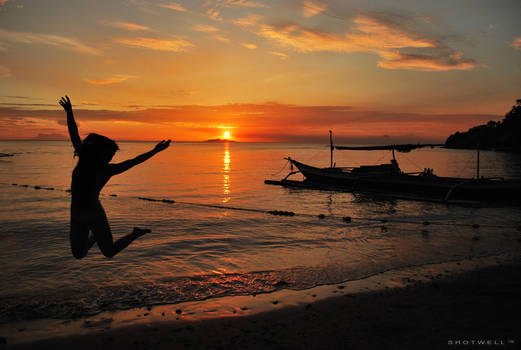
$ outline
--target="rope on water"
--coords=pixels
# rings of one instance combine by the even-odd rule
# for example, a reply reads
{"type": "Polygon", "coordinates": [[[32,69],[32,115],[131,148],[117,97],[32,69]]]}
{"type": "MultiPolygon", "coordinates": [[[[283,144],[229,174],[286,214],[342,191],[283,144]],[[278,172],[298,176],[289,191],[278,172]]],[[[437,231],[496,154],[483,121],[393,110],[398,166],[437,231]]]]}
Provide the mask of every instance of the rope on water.
{"type": "MultiPolygon", "coordinates": [[[[159,199],[146,197],[120,196],[116,194],[109,194],[110,197],[131,198],[144,201],[161,203],[166,204],[179,204],[200,207],[260,213],[277,216],[282,216],[291,217],[295,216],[304,217],[314,217],[320,219],[331,219],[340,220],[347,224],[354,222],[369,222],[385,224],[386,223],[397,223],[419,225],[427,226],[431,225],[442,226],[447,226],[470,227],[474,229],[485,228],[514,229],[521,232],[521,225],[514,227],[510,225],[498,225],[471,223],[456,223],[431,221],[419,221],[400,219],[396,219],[388,217],[379,218],[359,217],[343,216],[319,214],[296,213],[292,211],[273,210],[269,210],[254,208],[248,208],[222,205],[216,204],[202,203],[183,201],[177,201],[170,199],[159,199]]],[[[12,182],[11,186],[26,188],[32,188],[36,190],[61,191],[70,193],[70,189],[63,189],[52,187],[41,186],[21,185],[12,182]]],[[[0,183],[3,185],[9,185],[6,183],[0,183]]],[[[386,226],[381,227],[387,230],[386,226]]]]}

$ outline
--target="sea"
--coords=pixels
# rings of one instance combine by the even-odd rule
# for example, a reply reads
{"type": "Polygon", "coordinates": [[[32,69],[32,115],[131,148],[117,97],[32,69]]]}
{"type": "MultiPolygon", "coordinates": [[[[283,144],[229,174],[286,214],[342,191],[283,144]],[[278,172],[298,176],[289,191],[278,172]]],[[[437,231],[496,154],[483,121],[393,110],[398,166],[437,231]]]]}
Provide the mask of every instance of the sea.
{"type": "MultiPolygon", "coordinates": [[[[269,293],[283,289],[298,290],[366,278],[382,272],[397,271],[410,267],[518,253],[521,247],[521,208],[513,206],[457,205],[389,198],[375,195],[289,188],[264,184],[264,179],[282,179],[292,170],[285,157],[318,166],[330,166],[329,148],[323,144],[254,143],[174,143],[166,150],[123,174],[112,177],[100,196],[115,239],[139,227],[152,230],[112,259],[105,258],[95,244],[83,260],[72,257],[69,241],[70,192],[71,173],[77,161],[70,143],[65,141],[0,141],[0,152],[15,154],[0,159],[0,323],[41,319],[70,319],[95,315],[101,312],[230,296],[269,293]],[[275,211],[291,212],[296,215],[273,215],[275,211]]],[[[396,153],[402,171],[416,171],[431,167],[438,176],[475,177],[477,156],[475,151],[437,148],[426,148],[403,154],[396,153]]],[[[510,179],[521,177],[521,158],[509,153],[480,151],[480,176],[498,176],[510,179]]],[[[334,151],[336,166],[388,163],[392,157],[389,151],[334,151]]],[[[152,149],[154,142],[119,142],[120,148],[112,162],[120,162],[152,149]]],[[[300,174],[289,177],[298,181],[300,174]]]]}

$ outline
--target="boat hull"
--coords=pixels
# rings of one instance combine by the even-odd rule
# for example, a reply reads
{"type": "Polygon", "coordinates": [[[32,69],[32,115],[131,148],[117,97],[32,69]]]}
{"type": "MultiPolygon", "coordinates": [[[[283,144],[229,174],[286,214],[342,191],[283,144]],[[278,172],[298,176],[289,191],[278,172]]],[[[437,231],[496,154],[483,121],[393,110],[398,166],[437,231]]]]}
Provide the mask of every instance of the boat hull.
{"type": "Polygon", "coordinates": [[[340,168],[317,168],[292,160],[291,161],[304,176],[307,182],[322,184],[350,191],[356,191],[365,190],[412,194],[438,197],[446,200],[455,199],[485,201],[518,201],[521,197],[521,180],[479,179],[471,179],[440,177],[433,175],[412,175],[399,172],[393,173],[380,173],[354,174],[344,171],[340,168]]]}

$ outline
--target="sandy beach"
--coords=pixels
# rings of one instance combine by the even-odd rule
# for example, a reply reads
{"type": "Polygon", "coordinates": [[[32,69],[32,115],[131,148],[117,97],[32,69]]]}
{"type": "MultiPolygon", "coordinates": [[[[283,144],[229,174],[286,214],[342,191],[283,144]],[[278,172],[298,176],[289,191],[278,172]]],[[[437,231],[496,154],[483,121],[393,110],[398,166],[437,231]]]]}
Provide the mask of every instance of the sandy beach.
{"type": "MultiPolygon", "coordinates": [[[[256,349],[371,349],[519,348],[521,329],[518,319],[521,309],[521,264],[514,262],[482,267],[478,262],[471,268],[455,274],[442,274],[432,275],[433,271],[417,270],[414,278],[402,277],[403,286],[388,287],[397,276],[384,282],[387,286],[379,290],[366,291],[367,281],[360,282],[354,287],[350,284],[322,287],[322,291],[336,296],[321,299],[314,294],[309,295],[309,301],[287,306],[283,295],[276,301],[276,295],[264,296],[264,302],[271,301],[272,310],[248,315],[248,307],[217,317],[192,319],[185,314],[187,310],[175,305],[150,308],[139,315],[142,320],[150,316],[150,321],[119,327],[111,327],[112,319],[102,318],[97,321],[84,321],[81,328],[90,328],[87,334],[60,336],[47,339],[10,345],[8,337],[1,338],[5,347],[11,349],[256,349]]],[[[375,286],[385,280],[385,274],[370,279],[375,286]]],[[[455,267],[461,264],[456,262],[450,264],[455,267]]],[[[18,329],[18,333],[23,333],[25,329],[18,329]]]]}

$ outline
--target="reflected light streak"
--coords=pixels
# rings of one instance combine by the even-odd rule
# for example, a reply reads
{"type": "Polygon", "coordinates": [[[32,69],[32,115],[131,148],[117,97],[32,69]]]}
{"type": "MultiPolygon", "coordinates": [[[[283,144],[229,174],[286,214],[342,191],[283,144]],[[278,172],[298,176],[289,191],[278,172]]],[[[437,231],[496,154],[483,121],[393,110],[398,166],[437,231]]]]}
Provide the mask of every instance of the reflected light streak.
{"type": "Polygon", "coordinates": [[[230,196],[231,192],[230,191],[230,175],[229,177],[231,159],[229,149],[229,144],[226,142],[224,145],[223,169],[223,198],[222,202],[225,203],[229,201],[231,197],[230,196]]]}

